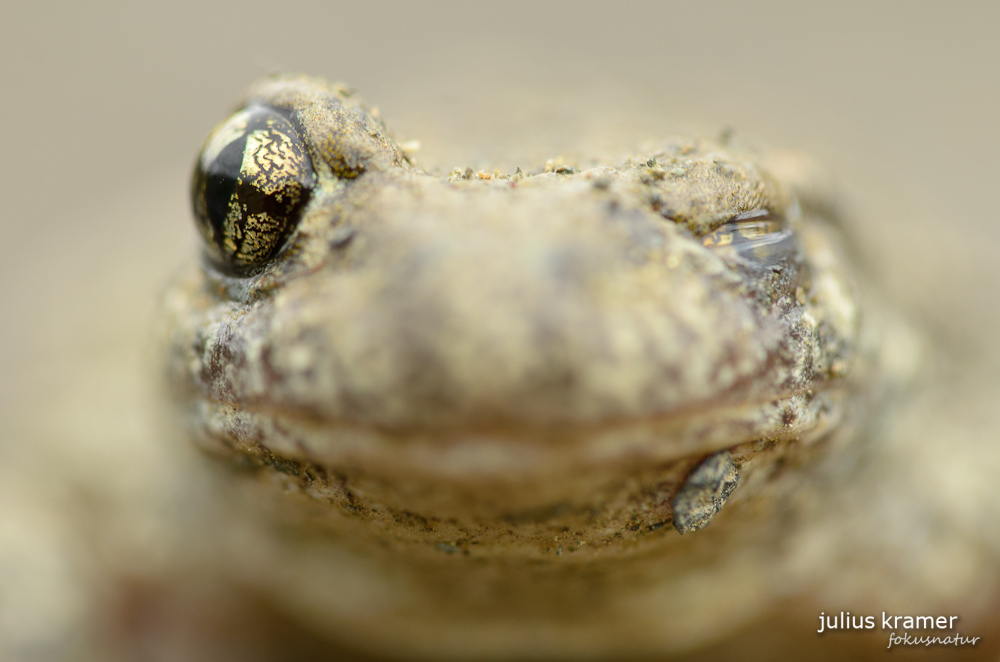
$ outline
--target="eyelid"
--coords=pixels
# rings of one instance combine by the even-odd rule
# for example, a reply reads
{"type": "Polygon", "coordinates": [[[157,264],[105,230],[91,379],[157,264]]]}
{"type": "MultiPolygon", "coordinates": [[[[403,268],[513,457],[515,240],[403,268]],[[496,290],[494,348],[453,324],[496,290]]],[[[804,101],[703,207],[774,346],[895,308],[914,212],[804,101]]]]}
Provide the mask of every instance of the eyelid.
{"type": "Polygon", "coordinates": [[[783,217],[767,210],[752,210],[754,211],[740,213],[702,238],[703,245],[709,247],[732,246],[741,250],[764,246],[780,242],[792,234],[783,217]]]}
{"type": "Polygon", "coordinates": [[[774,264],[793,254],[797,246],[794,234],[782,215],[768,210],[754,210],[735,215],[730,220],[702,238],[702,243],[705,247],[724,249],[728,248],[744,259],[763,264],[774,264]]]}

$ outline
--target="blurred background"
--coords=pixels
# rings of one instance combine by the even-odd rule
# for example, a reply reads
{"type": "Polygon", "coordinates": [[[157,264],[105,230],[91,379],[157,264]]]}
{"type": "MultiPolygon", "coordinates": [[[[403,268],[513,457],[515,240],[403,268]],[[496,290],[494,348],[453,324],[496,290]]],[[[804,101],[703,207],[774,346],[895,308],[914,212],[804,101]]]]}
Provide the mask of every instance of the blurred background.
{"type": "Polygon", "coordinates": [[[1000,7],[997,3],[746,2],[334,2],[6,3],[0,11],[0,61],[3,72],[0,240],[0,436],[0,501],[26,502],[23,482],[59,452],[83,466],[127,454],[153,425],[145,407],[153,392],[147,354],[156,298],[173,270],[197,248],[187,204],[189,170],[204,138],[255,78],[276,71],[297,71],[350,82],[401,137],[420,140],[419,162],[442,169],[538,165],[548,157],[585,155],[591,150],[625,155],[640,141],[694,131],[714,135],[732,129],[738,137],[811,153],[829,167],[848,194],[861,247],[883,287],[926,327],[933,342],[978,363],[977,382],[993,381],[1000,364],[994,338],[1000,317],[998,200],[1000,7]]]}
{"type": "Polygon", "coordinates": [[[0,172],[4,206],[0,219],[3,333],[0,364],[4,393],[23,390],[24,373],[79,334],[64,334],[64,325],[113,314],[99,305],[146,306],[149,294],[193,244],[186,198],[189,169],[203,140],[251,81],[273,71],[298,71],[350,82],[403,138],[421,140],[420,161],[442,167],[513,164],[528,149],[544,157],[599,148],[624,154],[641,140],[694,131],[714,134],[726,129],[815,155],[838,176],[859,212],[859,229],[870,260],[896,297],[958,323],[940,332],[963,336],[997,320],[995,295],[969,305],[965,292],[975,283],[980,294],[997,281],[993,248],[1000,238],[996,199],[1000,42],[994,34],[1000,14],[996,3],[888,3],[706,2],[508,2],[498,3],[315,2],[173,3],[6,3],[0,14],[5,140],[0,172]]]}

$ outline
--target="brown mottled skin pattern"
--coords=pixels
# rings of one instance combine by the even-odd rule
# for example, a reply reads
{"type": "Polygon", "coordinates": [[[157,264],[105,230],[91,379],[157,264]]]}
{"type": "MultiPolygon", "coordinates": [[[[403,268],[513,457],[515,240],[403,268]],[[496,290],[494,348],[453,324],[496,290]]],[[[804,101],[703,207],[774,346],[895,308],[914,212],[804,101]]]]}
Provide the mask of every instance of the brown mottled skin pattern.
{"type": "Polygon", "coordinates": [[[708,140],[672,140],[614,165],[589,164],[441,177],[424,172],[394,143],[387,129],[346,88],[303,77],[277,77],[253,86],[244,103],[280,109],[295,119],[318,176],[314,193],[282,250],[247,276],[230,276],[211,259],[192,264],[166,297],[170,380],[190,436],[225,464],[240,467],[251,510],[264,509],[294,532],[289,567],[327,547],[369,566],[309,567],[309,581],[329,587],[303,597],[292,578],[265,589],[333,634],[362,648],[436,655],[634,653],[683,650],[738,625],[780,593],[767,585],[781,579],[795,552],[782,549],[798,530],[821,525],[808,504],[822,497],[822,469],[832,456],[840,467],[866,455],[875,413],[906,380],[916,355],[907,331],[858,284],[831,202],[808,197],[808,183],[787,183],[770,170],[796,170],[793,157],[755,155],[708,140]],[[739,485],[712,526],[681,539],[670,524],[688,473],[707,456],[727,448],[739,471],[739,485]],[[796,235],[788,255],[778,265],[707,244],[702,238],[755,210],[768,213],[796,235]],[[382,596],[364,609],[350,609],[336,587],[346,573],[382,596]],[[376,631],[389,626],[398,635],[392,642],[379,641],[376,631]],[[763,554],[757,578],[745,572],[763,554]]]}
{"type": "Polygon", "coordinates": [[[339,502],[329,513],[335,529],[344,515],[363,509],[386,541],[419,543],[406,554],[423,554],[435,544],[476,540],[475,554],[550,557],[552,533],[568,527],[588,546],[579,556],[619,554],[630,526],[657,527],[670,520],[669,503],[691,465],[715,450],[731,448],[751,476],[793,448],[828,445],[835,426],[884,384],[868,378],[880,359],[877,320],[864,319],[831,221],[803,213],[790,193],[747,157],[704,141],[671,143],[620,166],[464,181],[430,176],[414,168],[360,105],[346,114],[343,89],[303,79],[276,79],[253,88],[247,102],[294,109],[320,178],[316,193],[284,249],[255,276],[230,278],[206,261],[170,294],[171,370],[195,436],[212,449],[254,457],[293,476],[318,498],[339,502]],[[755,209],[780,213],[801,237],[803,249],[781,266],[748,265],[698,240],[739,214],[755,209]],[[396,526],[404,512],[434,526],[396,526]]]}
{"type": "MultiPolygon", "coordinates": [[[[239,106],[277,111],[298,134],[289,142],[277,137],[268,158],[301,143],[311,164],[311,196],[273,244],[259,234],[244,247],[233,223],[218,233],[202,219],[203,251],[184,265],[163,294],[155,345],[167,402],[155,439],[113,451],[128,459],[102,473],[89,466],[44,466],[33,486],[68,483],[83,496],[72,527],[40,498],[23,512],[36,526],[25,536],[0,519],[0,570],[17,569],[0,586],[0,655],[18,659],[144,660],[429,659],[871,659],[884,654],[887,632],[816,634],[819,613],[960,615],[960,630],[996,643],[1000,502],[994,476],[1000,452],[971,433],[985,388],[953,389],[933,348],[886,304],[856,261],[838,196],[805,158],[704,139],[667,140],[609,160],[523,164],[515,173],[424,170],[348,87],[299,76],[277,76],[256,83],[239,106]],[[765,242],[750,249],[729,241],[759,230],[765,242]]],[[[250,228],[258,234],[275,225],[271,217],[250,228]]],[[[195,175],[195,214],[204,187],[195,175]]]]}

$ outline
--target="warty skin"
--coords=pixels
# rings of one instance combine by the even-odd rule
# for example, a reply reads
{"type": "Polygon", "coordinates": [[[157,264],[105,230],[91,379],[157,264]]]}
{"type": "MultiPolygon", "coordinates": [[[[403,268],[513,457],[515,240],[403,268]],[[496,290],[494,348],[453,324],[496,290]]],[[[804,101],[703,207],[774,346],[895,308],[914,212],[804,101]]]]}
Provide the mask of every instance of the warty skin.
{"type": "MultiPolygon", "coordinates": [[[[211,247],[176,279],[165,298],[163,335],[171,390],[187,436],[219,461],[216,497],[228,502],[258,549],[221,552],[234,575],[323,635],[377,654],[466,658],[523,656],[566,657],[677,653],[720,639],[781,598],[825,590],[828,573],[873,565],[869,544],[850,552],[852,532],[863,532],[878,551],[878,517],[847,518],[833,504],[858,504],[880,489],[882,413],[914,377],[920,351],[912,333],[864,283],[835,209],[797,156],[749,153],[711,140],[669,140],[619,163],[442,178],[422,171],[393,140],[388,130],[347,88],[297,76],[280,76],[255,84],[241,106],[278,109],[292,121],[316,172],[311,197],[277,251],[257,264],[226,265],[225,251],[211,247]],[[703,461],[723,453],[739,471],[737,487],[711,505],[698,531],[671,524],[700,498],[683,491],[703,461]],[[726,244],[726,233],[744,218],[769,218],[773,242],[750,250],[726,244]]],[[[909,585],[849,599],[947,604],[917,569],[909,585]]]]}

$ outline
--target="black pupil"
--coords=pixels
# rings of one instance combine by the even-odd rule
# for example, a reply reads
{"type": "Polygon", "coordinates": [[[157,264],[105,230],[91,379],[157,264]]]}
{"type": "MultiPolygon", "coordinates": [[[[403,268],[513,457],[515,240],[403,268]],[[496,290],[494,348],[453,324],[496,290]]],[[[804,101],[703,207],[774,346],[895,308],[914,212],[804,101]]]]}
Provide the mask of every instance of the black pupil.
{"type": "Polygon", "coordinates": [[[224,221],[229,211],[230,201],[239,183],[239,174],[242,164],[246,142],[244,134],[243,139],[235,141],[226,146],[216,159],[209,165],[205,174],[205,189],[204,193],[208,217],[213,229],[213,234],[217,236],[221,244],[221,237],[223,233],[224,221]]]}
{"type": "Polygon", "coordinates": [[[239,112],[218,128],[208,141],[195,170],[192,194],[196,220],[207,243],[209,256],[221,267],[236,272],[264,264],[272,257],[293,228],[309,196],[315,177],[307,151],[290,119],[277,109],[255,106],[239,112]]]}

